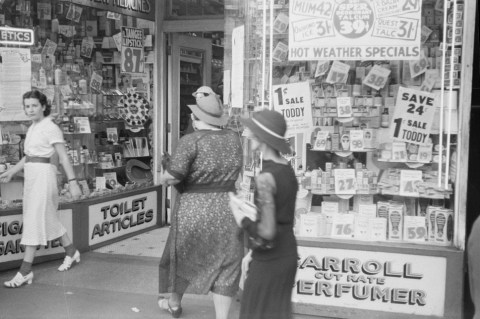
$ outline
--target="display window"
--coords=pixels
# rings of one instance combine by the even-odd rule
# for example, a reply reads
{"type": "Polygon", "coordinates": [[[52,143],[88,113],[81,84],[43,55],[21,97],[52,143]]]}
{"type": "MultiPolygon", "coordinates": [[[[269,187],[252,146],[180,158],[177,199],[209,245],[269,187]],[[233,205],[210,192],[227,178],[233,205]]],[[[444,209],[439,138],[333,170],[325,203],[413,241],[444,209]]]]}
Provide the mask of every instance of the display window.
{"type": "MultiPolygon", "coordinates": [[[[155,153],[152,148],[154,131],[154,70],[155,42],[154,1],[143,1],[132,6],[121,2],[65,1],[54,0],[48,1],[1,0],[0,8],[0,173],[12,166],[23,157],[23,144],[29,124],[23,110],[22,96],[26,91],[39,90],[45,94],[52,106],[52,118],[62,129],[69,156],[83,192],[81,200],[105,196],[148,187],[153,185],[152,161],[155,153]]],[[[22,177],[16,177],[11,183],[1,184],[0,210],[22,206],[22,177]]],[[[65,185],[66,179],[59,164],[58,180],[61,192],[60,202],[68,202],[72,200],[65,185]]]]}
{"type": "MultiPolygon", "coordinates": [[[[297,312],[348,317],[388,317],[402,318],[414,315],[454,318],[462,303],[454,294],[462,294],[462,287],[455,287],[456,292],[444,290],[449,281],[447,273],[454,271],[462,274],[465,231],[466,171],[460,158],[468,155],[468,127],[475,4],[459,1],[427,0],[396,0],[392,1],[360,0],[321,1],[305,0],[276,1],[250,1],[245,9],[245,24],[232,30],[233,45],[243,46],[245,56],[232,53],[232,96],[235,78],[242,76],[243,97],[238,95],[231,103],[247,113],[267,107],[282,113],[288,123],[287,137],[292,148],[292,154],[285,154],[296,172],[300,189],[297,196],[294,228],[299,248],[299,263],[293,297],[297,312]],[[444,301],[450,297],[455,307],[448,309],[444,301]],[[243,70],[235,67],[241,59],[245,61],[243,70]],[[390,273],[393,268],[409,272],[413,273],[390,273]]],[[[253,200],[252,180],[261,165],[261,155],[250,152],[245,137],[246,160],[242,190],[246,198],[253,200]]],[[[244,15],[236,13],[236,19],[244,15]]]]}

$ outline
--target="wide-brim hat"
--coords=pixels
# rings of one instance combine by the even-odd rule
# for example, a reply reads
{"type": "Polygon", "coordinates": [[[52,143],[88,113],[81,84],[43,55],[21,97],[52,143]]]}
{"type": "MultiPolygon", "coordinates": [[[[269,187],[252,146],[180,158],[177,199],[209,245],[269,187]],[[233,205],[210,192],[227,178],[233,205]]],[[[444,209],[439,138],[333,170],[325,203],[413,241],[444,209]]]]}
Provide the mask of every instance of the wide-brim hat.
{"type": "Polygon", "coordinates": [[[282,114],[278,112],[270,110],[261,110],[263,111],[253,112],[251,118],[241,117],[240,120],[258,139],[281,153],[286,154],[292,153],[292,150],[288,141],[285,137],[285,133],[287,128],[286,122],[282,114]]]}
{"type": "Polygon", "coordinates": [[[192,94],[196,97],[196,105],[187,105],[192,111],[195,116],[200,120],[208,124],[218,126],[223,126],[227,124],[228,120],[228,115],[224,114],[221,101],[218,95],[214,93],[212,89],[208,87],[204,86],[198,89],[198,90],[192,94]],[[207,93],[207,95],[199,94],[197,93],[207,93]]]}

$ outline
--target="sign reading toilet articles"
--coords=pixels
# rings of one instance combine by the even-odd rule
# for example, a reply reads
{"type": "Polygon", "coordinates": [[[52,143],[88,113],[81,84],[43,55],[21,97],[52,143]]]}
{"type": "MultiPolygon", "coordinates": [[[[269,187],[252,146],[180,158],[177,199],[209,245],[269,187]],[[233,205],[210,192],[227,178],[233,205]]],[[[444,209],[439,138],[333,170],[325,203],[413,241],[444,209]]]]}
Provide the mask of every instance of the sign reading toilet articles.
{"type": "Polygon", "coordinates": [[[369,251],[298,246],[298,252],[299,256],[296,277],[292,297],[293,303],[309,304],[375,311],[382,311],[394,314],[403,314],[433,317],[444,317],[446,290],[445,286],[447,260],[443,257],[439,257],[369,251]]]}
{"type": "MultiPolygon", "coordinates": [[[[20,244],[23,232],[23,218],[21,213],[14,215],[0,216],[0,264],[9,261],[22,260],[24,256],[25,248],[24,246],[20,244]]],[[[43,245],[38,248],[36,252],[36,256],[44,256],[58,254],[64,254],[64,249],[61,244],[60,238],[50,241],[44,246],[43,245]]],[[[72,233],[72,209],[67,209],[65,210],[59,210],[58,215],[63,226],[65,227],[70,238],[73,238],[72,233]]]]}
{"type": "Polygon", "coordinates": [[[313,125],[313,121],[311,103],[310,85],[308,81],[288,84],[278,85],[273,86],[273,102],[274,110],[280,112],[284,116],[287,123],[287,131],[292,131],[310,129],[313,125]]]}
{"type": "Polygon", "coordinates": [[[415,144],[424,145],[428,143],[428,138],[431,130],[436,108],[435,101],[435,95],[431,93],[408,88],[400,87],[398,92],[395,110],[392,119],[390,134],[396,142],[406,142],[415,144]]]}
{"type": "Polygon", "coordinates": [[[106,202],[101,203],[89,206],[89,245],[97,244],[109,240],[156,225],[157,219],[157,193],[153,191],[106,202]]]}

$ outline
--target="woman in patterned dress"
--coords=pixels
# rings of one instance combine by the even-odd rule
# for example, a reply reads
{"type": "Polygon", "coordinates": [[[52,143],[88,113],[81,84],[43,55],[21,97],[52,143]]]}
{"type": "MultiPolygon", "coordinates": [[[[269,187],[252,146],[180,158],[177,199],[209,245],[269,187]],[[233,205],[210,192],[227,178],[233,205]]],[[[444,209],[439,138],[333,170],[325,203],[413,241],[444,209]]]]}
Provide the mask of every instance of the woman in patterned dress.
{"type": "Polygon", "coordinates": [[[250,260],[248,270],[241,302],[240,319],[292,319],[291,297],[297,268],[297,245],[293,230],[295,204],[298,187],[296,176],[290,164],[281,154],[287,154],[292,153],[290,147],[284,136],[287,128],[284,117],[276,111],[266,110],[253,113],[252,118],[241,118],[241,122],[249,129],[246,135],[252,138],[252,150],[262,152],[262,170],[255,180],[255,203],[259,211],[260,219],[254,221],[247,216],[235,200],[231,200],[232,210],[237,224],[245,230],[251,237],[267,241],[268,245],[258,245],[250,247],[252,251],[250,260]]]}
{"type": "Polygon", "coordinates": [[[159,178],[162,185],[182,185],[183,192],[177,198],[171,220],[171,228],[165,249],[160,263],[159,280],[159,293],[171,292],[170,298],[160,297],[158,303],[160,308],[170,312],[174,318],[178,318],[182,313],[181,301],[184,293],[205,294],[212,292],[217,319],[227,319],[232,297],[237,293],[240,274],[240,266],[243,253],[242,243],[238,235],[235,221],[230,211],[228,192],[233,191],[242,166],[242,150],[239,137],[236,132],[221,128],[227,124],[227,117],[223,114],[221,101],[209,87],[201,87],[193,94],[196,98],[196,105],[189,105],[192,111],[192,118],[195,131],[182,137],[166,169],[159,178]]]}
{"type": "Polygon", "coordinates": [[[23,94],[24,111],[32,122],[26,134],[24,154],[27,154],[19,162],[10,169],[0,175],[0,182],[6,183],[10,181],[14,175],[23,169],[25,178],[24,183],[23,208],[23,230],[21,244],[25,246],[25,254],[20,269],[13,279],[4,283],[5,287],[14,288],[19,287],[26,283],[31,285],[33,278],[33,273],[31,269],[37,247],[47,245],[47,242],[59,238],[66,252],[64,261],[58,270],[63,272],[71,268],[72,262],[80,262],[80,254],[75,248],[58,216],[58,202],[57,169],[53,159],[56,153],[63,167],[68,179],[70,193],[75,200],[82,194],[68,157],[62,132],[49,116],[51,109],[44,94],[38,91],[31,91],[23,94]]]}

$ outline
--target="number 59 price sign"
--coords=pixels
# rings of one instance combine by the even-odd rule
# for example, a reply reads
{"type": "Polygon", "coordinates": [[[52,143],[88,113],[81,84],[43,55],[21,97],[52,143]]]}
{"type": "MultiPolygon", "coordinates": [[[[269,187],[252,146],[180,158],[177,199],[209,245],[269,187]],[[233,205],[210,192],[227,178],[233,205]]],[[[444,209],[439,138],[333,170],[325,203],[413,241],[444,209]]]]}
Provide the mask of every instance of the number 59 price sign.
{"type": "Polygon", "coordinates": [[[395,141],[402,141],[415,144],[423,145],[428,142],[428,137],[431,131],[432,123],[434,118],[436,106],[435,101],[435,95],[431,93],[402,87],[400,87],[397,97],[396,105],[392,121],[391,130],[391,135],[395,141]]]}
{"type": "Polygon", "coordinates": [[[133,28],[129,27],[122,27],[121,68],[121,73],[144,73],[144,34],[142,29],[133,28]]]}

